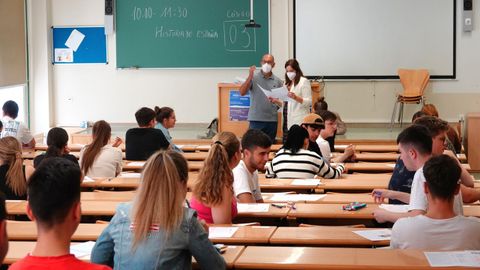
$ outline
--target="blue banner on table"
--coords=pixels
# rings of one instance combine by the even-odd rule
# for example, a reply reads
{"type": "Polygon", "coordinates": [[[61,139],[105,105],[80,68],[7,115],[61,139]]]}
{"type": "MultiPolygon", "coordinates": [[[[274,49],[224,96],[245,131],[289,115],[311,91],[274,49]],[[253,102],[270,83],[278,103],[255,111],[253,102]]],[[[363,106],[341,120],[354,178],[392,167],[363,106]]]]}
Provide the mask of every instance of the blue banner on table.
{"type": "Polygon", "coordinates": [[[88,63],[107,63],[107,58],[106,37],[104,27],[52,27],[53,45],[53,50],[52,55],[54,64],[65,64],[88,63]]]}
{"type": "Polygon", "coordinates": [[[248,94],[244,96],[241,96],[239,91],[237,90],[230,90],[229,101],[229,120],[232,121],[247,121],[248,117],[248,113],[250,105],[250,95],[248,94]]]}

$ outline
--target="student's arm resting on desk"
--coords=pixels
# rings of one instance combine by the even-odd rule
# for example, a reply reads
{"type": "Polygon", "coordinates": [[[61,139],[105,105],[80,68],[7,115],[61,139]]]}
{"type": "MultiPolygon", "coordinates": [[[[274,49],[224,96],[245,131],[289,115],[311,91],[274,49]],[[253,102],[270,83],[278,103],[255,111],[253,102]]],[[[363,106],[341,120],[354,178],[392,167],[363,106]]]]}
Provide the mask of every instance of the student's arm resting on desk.
{"type": "Polygon", "coordinates": [[[254,196],[250,193],[248,192],[244,192],[246,193],[242,193],[238,195],[237,196],[238,202],[241,203],[264,203],[263,198],[260,200],[255,200],[254,196]]]}
{"type": "Polygon", "coordinates": [[[226,269],[226,264],[222,256],[217,251],[208,238],[208,234],[207,233],[199,222],[195,214],[192,218],[189,225],[189,239],[188,243],[189,249],[192,255],[197,261],[201,269],[226,269]]]}
{"type": "Polygon", "coordinates": [[[410,194],[403,192],[396,191],[384,189],[374,189],[371,194],[374,199],[375,203],[382,203],[387,199],[391,199],[401,201],[405,203],[409,203],[410,199],[410,194]]]}
{"type": "Polygon", "coordinates": [[[229,188],[225,187],[224,188],[222,194],[222,200],[219,204],[211,206],[211,210],[213,222],[215,224],[231,224],[232,222],[232,216],[231,212],[233,195],[231,190],[229,188]]]}
{"type": "Polygon", "coordinates": [[[254,73],[256,69],[256,66],[251,66],[249,69],[249,75],[243,84],[240,86],[239,91],[241,96],[243,96],[247,94],[248,90],[250,90],[254,73]]]}
{"type": "Polygon", "coordinates": [[[425,211],[419,210],[412,210],[408,212],[404,213],[401,213],[391,212],[381,208],[380,208],[373,210],[373,214],[376,221],[380,223],[390,222],[394,223],[399,219],[405,217],[413,217],[418,215],[425,214],[425,211]]]}

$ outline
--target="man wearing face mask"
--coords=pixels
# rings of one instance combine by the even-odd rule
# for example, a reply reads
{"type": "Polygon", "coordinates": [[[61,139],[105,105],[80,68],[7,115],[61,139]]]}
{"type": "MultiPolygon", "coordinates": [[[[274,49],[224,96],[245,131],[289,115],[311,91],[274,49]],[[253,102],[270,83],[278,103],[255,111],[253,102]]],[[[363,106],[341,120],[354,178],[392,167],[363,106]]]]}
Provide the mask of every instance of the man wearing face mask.
{"type": "Polygon", "coordinates": [[[268,98],[263,92],[261,88],[268,90],[274,89],[282,86],[283,84],[281,80],[272,73],[272,69],[275,65],[274,58],[271,54],[265,54],[262,58],[261,63],[262,69],[256,72],[256,66],[250,66],[249,75],[245,82],[241,86],[239,90],[241,95],[246,95],[249,90],[250,92],[250,107],[248,115],[249,129],[257,129],[261,130],[269,136],[273,143],[275,142],[278,120],[277,111],[282,106],[282,102],[280,100],[272,98],[268,98]]]}

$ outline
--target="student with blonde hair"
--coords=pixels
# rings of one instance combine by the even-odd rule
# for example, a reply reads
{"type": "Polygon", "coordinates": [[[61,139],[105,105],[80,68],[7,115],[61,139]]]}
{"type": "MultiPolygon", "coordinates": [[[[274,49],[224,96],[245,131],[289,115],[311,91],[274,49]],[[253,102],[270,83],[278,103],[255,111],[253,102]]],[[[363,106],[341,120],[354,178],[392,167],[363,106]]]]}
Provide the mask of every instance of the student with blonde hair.
{"type": "Polygon", "coordinates": [[[213,138],[213,143],[195,184],[193,188],[193,195],[190,204],[193,209],[197,210],[200,219],[204,219],[206,223],[225,224],[232,223],[232,219],[236,216],[237,212],[236,200],[234,195],[233,186],[234,178],[232,170],[236,167],[241,159],[240,143],[236,136],[230,132],[221,132],[213,138]]]}
{"type": "Polygon", "coordinates": [[[91,262],[109,265],[117,269],[191,269],[192,254],[202,269],[225,269],[225,262],[209,240],[207,234],[198,220],[195,211],[184,207],[184,203],[187,190],[188,170],[187,162],[182,155],[173,150],[155,152],[147,161],[142,176],[142,180],[136,196],[133,202],[123,203],[118,206],[116,213],[107,227],[98,238],[91,254],[91,262]]]}
{"type": "Polygon", "coordinates": [[[27,196],[27,185],[26,178],[27,180],[34,170],[32,166],[24,166],[23,163],[21,146],[18,140],[13,137],[9,136],[0,139],[0,189],[5,195],[6,199],[11,200],[25,200],[27,196]]]}
{"type": "Polygon", "coordinates": [[[123,159],[121,150],[117,148],[123,141],[117,137],[112,145],[109,144],[111,133],[111,127],[106,121],[102,120],[95,122],[92,129],[92,136],[93,140],[92,143],[83,147],[80,153],[80,162],[82,171],[85,176],[94,177],[114,177],[122,171],[122,161],[123,159]]]}

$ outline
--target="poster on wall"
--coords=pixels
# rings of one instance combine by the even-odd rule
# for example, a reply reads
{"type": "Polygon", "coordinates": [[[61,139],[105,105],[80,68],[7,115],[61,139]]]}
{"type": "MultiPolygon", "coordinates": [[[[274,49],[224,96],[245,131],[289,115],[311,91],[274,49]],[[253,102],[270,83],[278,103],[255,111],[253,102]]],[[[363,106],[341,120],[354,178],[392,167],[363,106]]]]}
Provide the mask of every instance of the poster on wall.
{"type": "Polygon", "coordinates": [[[230,90],[229,101],[229,120],[232,121],[247,121],[249,108],[250,106],[250,95],[248,94],[244,96],[241,96],[239,91],[237,90],[230,90]]]}

